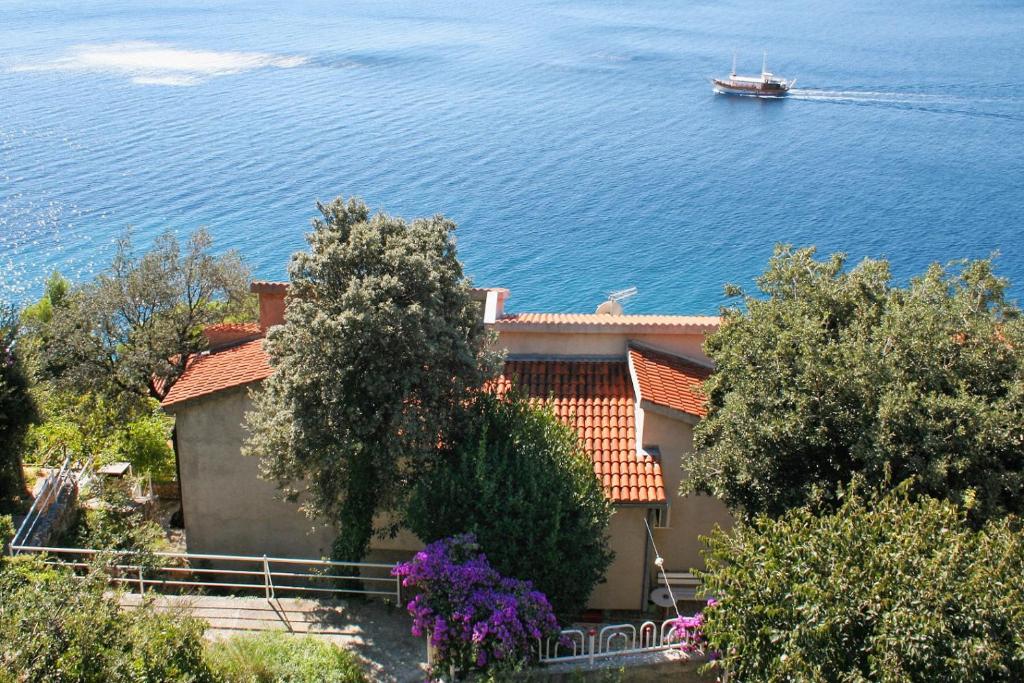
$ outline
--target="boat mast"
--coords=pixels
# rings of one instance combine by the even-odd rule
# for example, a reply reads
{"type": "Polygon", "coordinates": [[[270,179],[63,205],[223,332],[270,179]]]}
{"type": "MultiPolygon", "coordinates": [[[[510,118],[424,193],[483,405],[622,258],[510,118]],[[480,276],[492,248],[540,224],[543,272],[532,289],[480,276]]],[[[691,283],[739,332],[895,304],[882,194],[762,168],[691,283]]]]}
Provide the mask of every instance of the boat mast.
{"type": "Polygon", "coordinates": [[[737,55],[735,50],[734,49],[732,68],[731,76],[734,77],[736,76],[736,69],[737,55]]]}
{"type": "Polygon", "coordinates": [[[762,77],[767,73],[767,50],[765,50],[763,54],[762,77]]]}

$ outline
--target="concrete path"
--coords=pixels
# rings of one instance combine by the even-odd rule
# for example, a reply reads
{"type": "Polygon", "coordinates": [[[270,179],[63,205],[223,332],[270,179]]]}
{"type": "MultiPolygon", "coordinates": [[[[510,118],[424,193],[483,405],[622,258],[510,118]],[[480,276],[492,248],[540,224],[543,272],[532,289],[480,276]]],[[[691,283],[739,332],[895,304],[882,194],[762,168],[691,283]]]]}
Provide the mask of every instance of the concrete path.
{"type": "MultiPolygon", "coordinates": [[[[156,608],[164,610],[184,610],[210,623],[205,637],[216,640],[255,631],[280,630],[322,638],[352,651],[362,659],[372,680],[400,683],[423,681],[425,677],[426,644],[423,639],[413,638],[410,633],[410,618],[404,610],[372,601],[363,602],[285,598],[268,599],[247,597],[178,596],[152,596],[156,608]]],[[[139,594],[125,594],[122,599],[125,606],[136,606],[140,600],[139,594]]]]}

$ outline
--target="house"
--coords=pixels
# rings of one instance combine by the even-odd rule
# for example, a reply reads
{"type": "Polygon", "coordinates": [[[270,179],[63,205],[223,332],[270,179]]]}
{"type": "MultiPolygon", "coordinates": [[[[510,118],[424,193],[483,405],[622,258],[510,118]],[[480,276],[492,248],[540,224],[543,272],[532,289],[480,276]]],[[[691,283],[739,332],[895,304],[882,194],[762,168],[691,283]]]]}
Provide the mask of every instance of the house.
{"type": "MultiPolygon", "coordinates": [[[[615,509],[609,531],[616,558],[590,600],[595,609],[643,610],[658,579],[646,519],[667,571],[686,571],[702,565],[699,539],[716,525],[729,526],[732,520],[722,502],[707,496],[679,497],[681,455],[693,448],[693,426],[707,413],[698,387],[712,369],[702,349],[705,336],[717,328],[719,318],[703,316],[624,315],[608,304],[595,314],[505,313],[508,289],[475,289],[485,324],[497,333],[497,343],[507,354],[503,373],[494,385],[500,393],[514,384],[535,400],[551,401],[556,414],[575,428],[615,509]]],[[[302,515],[293,504],[278,499],[275,484],[258,478],[258,462],[239,453],[245,436],[242,417],[250,407],[249,391],[272,373],[261,339],[269,327],[283,322],[287,283],[253,282],[252,289],[259,297],[259,324],[221,325],[206,330],[211,350],[194,360],[161,404],[176,417],[176,440],[188,550],[197,553],[316,557],[328,554],[334,531],[302,515]]],[[[423,544],[407,530],[392,539],[374,540],[371,556],[381,560],[405,559],[423,544]]]]}

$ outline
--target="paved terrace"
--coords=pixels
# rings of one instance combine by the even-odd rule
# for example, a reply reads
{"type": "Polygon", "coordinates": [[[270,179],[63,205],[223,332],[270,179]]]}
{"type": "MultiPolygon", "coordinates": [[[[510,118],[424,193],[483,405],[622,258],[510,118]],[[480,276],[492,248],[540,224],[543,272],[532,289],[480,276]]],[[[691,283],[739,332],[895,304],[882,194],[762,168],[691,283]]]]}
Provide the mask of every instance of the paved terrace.
{"type": "MultiPolygon", "coordinates": [[[[424,640],[412,637],[410,633],[410,618],[401,607],[389,607],[377,601],[316,600],[292,598],[279,598],[196,596],[170,596],[151,594],[147,596],[159,610],[183,610],[210,623],[205,637],[215,640],[255,631],[277,630],[322,638],[350,650],[359,656],[373,680],[401,683],[424,681],[426,670],[426,645],[424,640]]],[[[139,604],[141,597],[137,594],[123,594],[122,604],[129,607],[139,604]]]]}

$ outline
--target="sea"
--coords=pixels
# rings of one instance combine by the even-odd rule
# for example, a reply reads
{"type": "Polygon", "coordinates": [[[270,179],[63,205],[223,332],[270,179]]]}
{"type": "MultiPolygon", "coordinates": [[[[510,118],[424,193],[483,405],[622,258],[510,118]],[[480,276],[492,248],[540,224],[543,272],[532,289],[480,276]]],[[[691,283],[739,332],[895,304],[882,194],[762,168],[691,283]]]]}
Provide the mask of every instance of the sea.
{"type": "Polygon", "coordinates": [[[612,291],[637,286],[626,312],[715,313],[723,303],[726,282],[753,289],[776,243],[817,246],[820,253],[845,252],[853,264],[865,258],[889,258],[896,281],[904,282],[933,263],[996,255],[997,271],[1010,279],[1014,299],[1024,294],[1024,7],[1020,0],[713,0],[292,0],[127,1],[2,0],[0,9],[0,297],[18,302],[35,298],[52,270],[83,281],[108,265],[117,238],[129,230],[140,249],[166,229],[184,236],[201,225],[210,230],[217,250],[238,250],[257,278],[285,279],[290,255],[303,247],[318,202],[357,194],[375,209],[410,218],[441,213],[456,221],[459,253],[476,285],[510,288],[510,310],[590,311],[612,291]],[[766,50],[769,69],[798,83],[784,101],[715,95],[708,77],[728,74],[735,53],[740,73],[759,73],[766,50]]]}

